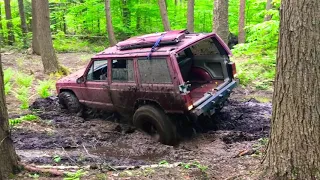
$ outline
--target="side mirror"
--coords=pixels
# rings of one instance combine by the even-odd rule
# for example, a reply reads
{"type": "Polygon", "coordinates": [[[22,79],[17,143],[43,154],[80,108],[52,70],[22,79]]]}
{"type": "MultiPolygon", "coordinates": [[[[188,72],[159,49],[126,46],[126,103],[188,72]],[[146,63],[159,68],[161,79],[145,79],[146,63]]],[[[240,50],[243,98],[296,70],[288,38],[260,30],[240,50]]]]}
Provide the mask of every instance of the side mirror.
{"type": "Polygon", "coordinates": [[[80,84],[85,82],[85,80],[83,76],[79,77],[76,81],[77,84],[80,84]]]}

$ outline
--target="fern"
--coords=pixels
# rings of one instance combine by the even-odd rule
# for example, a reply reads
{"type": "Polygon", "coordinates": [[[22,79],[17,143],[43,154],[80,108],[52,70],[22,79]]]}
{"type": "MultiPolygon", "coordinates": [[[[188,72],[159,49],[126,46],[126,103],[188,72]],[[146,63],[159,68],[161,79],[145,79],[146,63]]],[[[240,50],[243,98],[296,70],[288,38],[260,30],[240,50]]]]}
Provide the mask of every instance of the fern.
{"type": "Polygon", "coordinates": [[[54,81],[50,80],[40,81],[39,79],[38,84],[39,84],[36,89],[38,94],[41,98],[46,98],[52,95],[52,91],[54,88],[54,81]]]}

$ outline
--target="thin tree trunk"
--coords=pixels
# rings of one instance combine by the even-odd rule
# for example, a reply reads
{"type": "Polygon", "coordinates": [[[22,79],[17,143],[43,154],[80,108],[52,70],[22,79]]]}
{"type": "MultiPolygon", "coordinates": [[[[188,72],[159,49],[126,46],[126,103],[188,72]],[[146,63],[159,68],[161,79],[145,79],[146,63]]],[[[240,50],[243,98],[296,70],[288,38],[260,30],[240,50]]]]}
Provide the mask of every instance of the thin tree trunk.
{"type": "Polygon", "coordinates": [[[110,46],[112,46],[116,45],[117,42],[115,36],[112,23],[111,9],[110,6],[110,0],[105,0],[105,8],[106,16],[107,26],[106,24],[107,28],[108,36],[110,46]]]}
{"type": "Polygon", "coordinates": [[[5,11],[7,23],[8,37],[8,45],[12,46],[14,42],[14,37],[13,26],[12,22],[11,9],[10,0],[4,0],[5,6],[5,11]]]}
{"type": "Polygon", "coordinates": [[[215,0],[214,3],[214,10],[213,15],[214,13],[213,24],[213,31],[218,34],[221,39],[226,43],[228,43],[229,30],[228,17],[228,0],[215,0]]]}
{"type": "Polygon", "coordinates": [[[28,31],[26,22],[25,13],[23,0],[18,0],[19,7],[19,11],[21,23],[21,26],[23,42],[25,48],[28,47],[27,40],[27,35],[28,31]]]}
{"type": "Polygon", "coordinates": [[[13,173],[17,170],[18,163],[17,162],[17,156],[15,150],[13,146],[13,143],[9,129],[8,116],[7,112],[6,103],[4,92],[4,88],[3,75],[1,57],[1,53],[0,55],[0,179],[2,180],[9,179],[9,175],[13,173]]]}
{"type": "Polygon", "coordinates": [[[131,16],[130,10],[128,6],[128,0],[121,0],[122,12],[122,20],[124,25],[128,30],[130,27],[131,22],[131,18],[130,14],[131,16]]]}
{"type": "Polygon", "coordinates": [[[40,47],[38,39],[37,24],[37,19],[36,4],[36,0],[32,0],[32,49],[34,54],[40,55],[40,47]]]}
{"type": "Polygon", "coordinates": [[[274,86],[273,107],[270,138],[265,163],[270,176],[274,176],[278,179],[303,179],[310,180],[320,178],[320,76],[320,25],[319,21],[320,17],[320,1],[316,0],[282,0],[280,11],[280,34],[278,46],[277,63],[277,72],[274,86]]]}
{"type": "Polygon", "coordinates": [[[3,36],[4,38],[3,34],[2,19],[1,6],[0,7],[0,47],[2,47],[5,42],[4,43],[4,39],[3,36]]]}
{"type": "MultiPolygon", "coordinates": [[[[272,0],[267,0],[266,7],[267,12],[268,10],[272,9],[272,0]]],[[[271,18],[271,15],[266,15],[264,19],[264,21],[268,21],[271,20],[272,16],[271,18]]]]}
{"type": "Polygon", "coordinates": [[[165,31],[170,31],[170,25],[169,21],[168,16],[166,5],[166,4],[165,0],[158,0],[159,7],[162,20],[162,21],[165,31]]]}
{"type": "Polygon", "coordinates": [[[188,11],[187,20],[187,30],[190,32],[194,32],[194,7],[195,3],[194,0],[188,0],[188,8],[187,13],[188,11]]]}
{"type": "Polygon", "coordinates": [[[245,10],[246,0],[240,0],[239,16],[239,20],[238,33],[239,31],[238,38],[238,43],[245,43],[245,28],[244,30],[245,26],[245,10]]]}
{"type": "Polygon", "coordinates": [[[54,50],[52,40],[50,26],[50,19],[49,4],[48,0],[35,0],[36,4],[35,4],[36,9],[37,25],[38,41],[41,45],[40,47],[41,57],[44,69],[44,72],[48,74],[56,72],[58,72],[60,67],[58,61],[57,57],[54,50]]]}

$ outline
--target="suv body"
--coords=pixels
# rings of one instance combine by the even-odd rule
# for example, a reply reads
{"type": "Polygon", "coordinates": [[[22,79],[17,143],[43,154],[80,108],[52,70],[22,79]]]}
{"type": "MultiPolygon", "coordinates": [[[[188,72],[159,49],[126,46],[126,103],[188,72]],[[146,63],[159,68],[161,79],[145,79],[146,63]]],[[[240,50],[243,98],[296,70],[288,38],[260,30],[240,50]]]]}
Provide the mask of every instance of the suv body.
{"type": "MultiPolygon", "coordinates": [[[[75,111],[79,111],[79,105],[74,104],[77,100],[82,105],[94,108],[102,109],[110,111],[115,111],[123,115],[127,115],[132,116],[141,107],[145,105],[150,105],[167,115],[170,114],[183,114],[191,117],[195,119],[200,116],[205,115],[211,115],[218,109],[222,107],[224,102],[229,96],[232,90],[237,84],[234,78],[236,71],[234,63],[230,62],[229,57],[232,54],[227,46],[215,33],[200,34],[192,34],[182,29],[182,31],[169,31],[162,33],[150,34],[131,38],[125,41],[119,42],[116,46],[110,47],[94,56],[89,63],[87,67],[59,80],[56,84],[58,94],[67,92],[73,95],[70,102],[62,103],[69,109],[75,111]]],[[[70,101],[70,97],[61,96],[62,101],[70,101]]]]}

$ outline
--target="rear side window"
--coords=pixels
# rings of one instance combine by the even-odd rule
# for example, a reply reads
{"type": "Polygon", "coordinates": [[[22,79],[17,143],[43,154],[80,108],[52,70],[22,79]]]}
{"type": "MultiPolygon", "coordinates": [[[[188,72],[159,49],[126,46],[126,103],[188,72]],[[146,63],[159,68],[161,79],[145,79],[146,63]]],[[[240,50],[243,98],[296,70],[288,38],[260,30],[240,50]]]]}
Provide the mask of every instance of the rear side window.
{"type": "Polygon", "coordinates": [[[164,58],[152,58],[151,60],[147,59],[138,59],[138,67],[139,67],[141,83],[146,84],[153,84],[166,83],[170,83],[172,82],[167,63],[167,60],[164,58]]]}
{"type": "Polygon", "coordinates": [[[115,59],[113,60],[112,61],[112,81],[115,82],[134,82],[133,64],[133,59],[115,59]]]}

